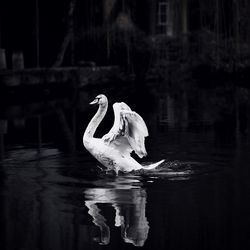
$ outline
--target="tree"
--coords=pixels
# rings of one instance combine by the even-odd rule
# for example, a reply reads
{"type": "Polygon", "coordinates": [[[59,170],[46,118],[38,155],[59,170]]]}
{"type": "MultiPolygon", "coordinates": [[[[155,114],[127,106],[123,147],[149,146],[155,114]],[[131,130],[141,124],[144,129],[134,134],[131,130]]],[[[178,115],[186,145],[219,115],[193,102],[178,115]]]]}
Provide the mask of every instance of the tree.
{"type": "Polygon", "coordinates": [[[55,62],[53,65],[53,67],[60,67],[63,62],[65,54],[66,51],[69,45],[73,38],[74,34],[74,20],[73,15],[74,17],[74,12],[77,1],[78,0],[70,0],[66,19],[66,30],[65,35],[58,54],[55,62]]]}

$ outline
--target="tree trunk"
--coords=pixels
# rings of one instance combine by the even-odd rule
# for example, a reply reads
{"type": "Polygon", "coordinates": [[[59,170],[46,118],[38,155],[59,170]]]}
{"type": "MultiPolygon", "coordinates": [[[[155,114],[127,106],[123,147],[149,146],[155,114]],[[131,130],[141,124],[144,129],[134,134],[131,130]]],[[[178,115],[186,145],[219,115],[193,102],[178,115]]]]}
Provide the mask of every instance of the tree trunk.
{"type": "Polygon", "coordinates": [[[240,37],[239,34],[240,30],[239,32],[239,5],[238,1],[236,1],[234,0],[235,17],[234,19],[235,21],[234,26],[235,24],[234,30],[235,28],[235,44],[236,56],[238,56],[239,50],[240,39],[238,38],[240,37]]]}
{"type": "Polygon", "coordinates": [[[188,30],[188,19],[187,21],[188,16],[187,18],[188,13],[187,13],[188,11],[187,0],[182,0],[182,32],[185,36],[187,34],[188,30]]]}
{"type": "Polygon", "coordinates": [[[116,2],[116,0],[103,0],[103,18],[106,28],[106,46],[107,54],[106,52],[107,57],[107,61],[109,60],[110,56],[111,47],[109,46],[111,45],[110,38],[110,25],[111,13],[113,9],[116,2]]]}
{"type": "Polygon", "coordinates": [[[36,36],[36,67],[39,68],[40,66],[40,26],[39,21],[40,17],[39,12],[39,3],[38,1],[40,0],[36,0],[36,21],[35,19],[36,25],[36,32],[35,30],[36,36]]]}
{"type": "Polygon", "coordinates": [[[77,0],[70,0],[69,5],[66,22],[66,32],[63,41],[61,45],[60,50],[57,56],[57,58],[54,64],[53,63],[53,67],[60,67],[63,62],[66,50],[71,42],[72,42],[73,34],[74,27],[72,26],[74,25],[73,16],[77,0]]]}

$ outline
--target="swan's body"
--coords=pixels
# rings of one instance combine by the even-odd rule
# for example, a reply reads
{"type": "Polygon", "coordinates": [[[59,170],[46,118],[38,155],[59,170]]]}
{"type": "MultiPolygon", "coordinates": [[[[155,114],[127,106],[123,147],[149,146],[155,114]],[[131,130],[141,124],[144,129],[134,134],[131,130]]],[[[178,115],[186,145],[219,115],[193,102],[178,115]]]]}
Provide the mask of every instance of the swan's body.
{"type": "Polygon", "coordinates": [[[119,171],[128,172],[141,169],[151,169],[155,168],[163,162],[164,160],[148,166],[143,166],[130,156],[131,152],[133,151],[141,158],[147,155],[144,142],[147,135],[148,137],[148,131],[145,123],[140,115],[130,109],[128,105],[122,102],[120,103],[115,103],[113,106],[115,118],[113,126],[109,132],[101,138],[94,138],[94,133],[107,112],[108,101],[105,95],[98,95],[91,104],[100,104],[97,112],[88,125],[83,136],[83,143],[86,149],[101,163],[108,169],[113,169],[118,173],[119,171]]]}

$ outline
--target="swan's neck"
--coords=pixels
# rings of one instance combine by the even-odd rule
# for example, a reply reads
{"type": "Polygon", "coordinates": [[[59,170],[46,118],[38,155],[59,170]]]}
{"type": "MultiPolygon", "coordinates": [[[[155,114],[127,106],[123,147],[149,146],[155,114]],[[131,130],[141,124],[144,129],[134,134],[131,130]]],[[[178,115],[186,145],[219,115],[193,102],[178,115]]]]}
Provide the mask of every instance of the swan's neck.
{"type": "Polygon", "coordinates": [[[94,116],[91,120],[86,129],[84,134],[83,139],[84,141],[89,139],[93,138],[94,134],[95,134],[96,130],[100,123],[103,119],[107,111],[108,106],[107,102],[106,104],[100,105],[99,106],[98,110],[94,116]]]}

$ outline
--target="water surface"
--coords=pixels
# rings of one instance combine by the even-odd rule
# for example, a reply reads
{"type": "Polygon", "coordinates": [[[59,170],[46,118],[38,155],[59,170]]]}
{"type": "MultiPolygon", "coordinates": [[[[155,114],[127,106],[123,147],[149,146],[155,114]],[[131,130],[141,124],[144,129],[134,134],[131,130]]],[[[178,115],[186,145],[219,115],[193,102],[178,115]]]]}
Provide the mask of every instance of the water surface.
{"type": "MultiPolygon", "coordinates": [[[[140,96],[145,102],[135,102],[137,95],[131,94],[123,95],[125,99],[121,99],[122,94],[115,95],[118,101],[123,100],[144,117],[149,129],[150,137],[146,139],[147,157],[141,163],[146,164],[165,159],[165,163],[155,170],[134,172],[117,176],[113,173],[102,171],[99,164],[82,146],[82,134],[95,109],[87,108],[87,104],[96,93],[79,93],[79,99],[75,107],[75,102],[64,100],[30,104],[8,107],[8,112],[0,113],[1,119],[0,216],[0,228],[1,250],[29,250],[111,249],[167,249],[171,250],[204,249],[208,250],[223,249],[245,249],[249,248],[250,202],[249,139],[247,135],[238,135],[226,126],[204,126],[204,119],[214,111],[208,108],[203,112],[190,110],[191,106],[176,108],[168,96],[153,99],[148,95],[140,96]],[[202,117],[200,123],[192,121],[198,114],[202,117]]],[[[112,126],[112,109],[96,134],[101,136],[112,126]]]]}
{"type": "Polygon", "coordinates": [[[141,247],[149,249],[246,249],[244,245],[249,244],[250,203],[249,164],[249,146],[246,140],[232,141],[217,139],[215,131],[207,130],[198,132],[173,130],[155,132],[152,144],[149,148],[149,154],[153,160],[166,159],[166,163],[155,171],[124,174],[116,176],[112,173],[105,173],[98,168],[98,164],[92,157],[85,153],[69,154],[49,145],[43,145],[39,152],[36,148],[19,146],[13,147],[6,152],[6,156],[1,165],[1,190],[0,194],[1,202],[0,208],[1,218],[1,249],[119,249],[131,249],[135,247],[141,247]]]}

